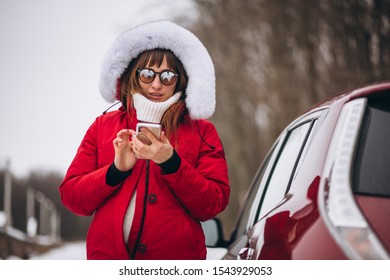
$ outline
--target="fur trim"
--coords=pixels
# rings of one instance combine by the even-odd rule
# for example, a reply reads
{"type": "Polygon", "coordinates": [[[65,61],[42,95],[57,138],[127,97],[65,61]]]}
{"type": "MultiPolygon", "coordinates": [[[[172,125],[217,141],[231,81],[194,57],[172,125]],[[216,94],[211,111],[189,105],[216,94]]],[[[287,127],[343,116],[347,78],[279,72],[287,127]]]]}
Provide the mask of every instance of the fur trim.
{"type": "Polygon", "coordinates": [[[99,85],[100,91],[105,100],[109,102],[113,102],[117,99],[116,95],[117,81],[129,64],[131,60],[137,57],[141,53],[146,50],[157,48],[169,49],[180,59],[187,73],[189,79],[186,91],[186,103],[191,119],[206,119],[212,116],[215,110],[216,101],[215,92],[215,72],[213,63],[209,54],[205,47],[195,35],[189,31],[169,21],[158,21],[141,25],[130,30],[124,33],[116,39],[104,58],[102,65],[99,85]]]}

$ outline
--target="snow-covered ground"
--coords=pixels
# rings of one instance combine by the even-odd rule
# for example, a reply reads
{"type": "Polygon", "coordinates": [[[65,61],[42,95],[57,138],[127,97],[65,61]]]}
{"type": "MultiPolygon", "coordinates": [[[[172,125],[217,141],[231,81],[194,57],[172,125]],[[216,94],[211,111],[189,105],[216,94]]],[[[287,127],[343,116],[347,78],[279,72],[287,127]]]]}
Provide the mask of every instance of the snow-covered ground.
{"type": "Polygon", "coordinates": [[[86,258],[86,249],[85,247],[86,245],[84,241],[81,241],[77,242],[68,242],[61,246],[57,248],[55,248],[41,255],[34,256],[29,259],[36,260],[85,260],[86,258]]]}

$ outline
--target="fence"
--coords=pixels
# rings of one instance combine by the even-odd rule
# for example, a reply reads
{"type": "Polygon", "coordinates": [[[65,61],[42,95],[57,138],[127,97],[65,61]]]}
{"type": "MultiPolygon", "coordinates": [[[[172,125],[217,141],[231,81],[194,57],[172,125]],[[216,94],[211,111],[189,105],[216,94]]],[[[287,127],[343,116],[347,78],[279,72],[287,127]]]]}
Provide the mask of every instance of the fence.
{"type": "Polygon", "coordinates": [[[9,166],[10,165],[7,161],[4,175],[3,194],[3,206],[0,210],[0,258],[7,259],[11,257],[28,258],[31,254],[41,252],[56,246],[61,242],[60,233],[61,217],[59,212],[51,200],[46,197],[42,192],[34,190],[34,187],[27,187],[25,197],[25,201],[13,201],[12,197],[12,178],[9,166]],[[16,209],[14,206],[26,208],[24,220],[26,224],[23,228],[16,228],[13,223],[14,217],[12,209],[16,209]]]}

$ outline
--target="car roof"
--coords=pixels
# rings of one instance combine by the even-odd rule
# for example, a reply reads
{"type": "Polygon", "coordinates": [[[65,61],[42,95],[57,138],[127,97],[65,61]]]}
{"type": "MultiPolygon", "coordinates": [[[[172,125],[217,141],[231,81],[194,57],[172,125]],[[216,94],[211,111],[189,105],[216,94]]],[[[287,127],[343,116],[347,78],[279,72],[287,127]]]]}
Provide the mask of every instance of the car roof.
{"type": "Polygon", "coordinates": [[[301,115],[323,107],[330,107],[335,103],[340,101],[344,103],[351,100],[362,97],[370,96],[375,95],[381,92],[388,91],[390,92],[390,81],[381,81],[361,87],[342,91],[332,95],[326,99],[323,100],[313,105],[303,112],[301,115]]]}

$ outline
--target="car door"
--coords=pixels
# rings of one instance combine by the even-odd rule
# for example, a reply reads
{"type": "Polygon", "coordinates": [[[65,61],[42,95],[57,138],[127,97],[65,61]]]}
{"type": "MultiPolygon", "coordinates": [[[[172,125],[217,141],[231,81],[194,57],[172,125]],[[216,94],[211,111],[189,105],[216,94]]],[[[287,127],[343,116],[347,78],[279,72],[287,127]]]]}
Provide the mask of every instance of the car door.
{"type": "MultiPolygon", "coordinates": [[[[314,131],[319,118],[324,111],[320,110],[308,114],[294,122],[284,130],[275,143],[261,166],[254,179],[246,199],[239,219],[237,223],[235,235],[235,242],[230,246],[225,259],[251,259],[255,257],[255,250],[259,250],[259,245],[264,244],[264,222],[261,218],[279,205],[283,204],[284,200],[288,199],[288,191],[295,174],[305,153],[305,148],[309,142],[314,131]],[[256,223],[256,229],[252,228],[256,223]]],[[[275,251],[275,255],[284,253],[275,251]]],[[[281,221],[286,218],[281,215],[281,221]]]]}

